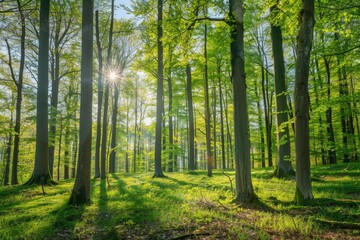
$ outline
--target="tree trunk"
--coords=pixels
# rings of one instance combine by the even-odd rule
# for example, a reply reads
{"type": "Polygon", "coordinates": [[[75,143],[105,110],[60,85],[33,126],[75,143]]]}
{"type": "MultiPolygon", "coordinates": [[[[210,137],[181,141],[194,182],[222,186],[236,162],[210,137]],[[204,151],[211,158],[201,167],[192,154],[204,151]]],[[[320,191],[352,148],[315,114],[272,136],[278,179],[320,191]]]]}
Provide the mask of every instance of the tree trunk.
{"type": "MultiPolygon", "coordinates": [[[[5,151],[6,159],[4,177],[4,186],[8,185],[9,183],[10,168],[11,154],[11,149],[12,145],[13,135],[10,131],[9,133],[8,140],[5,151]]],[[[11,130],[13,127],[13,114],[11,110],[10,127],[11,130]]]]}
{"type": "Polygon", "coordinates": [[[90,190],[91,156],[92,132],[92,77],[93,67],[92,65],[93,59],[93,0],[83,0],[82,4],[83,8],[82,19],[82,45],[81,68],[81,93],[80,116],[80,130],[79,153],[75,183],[68,203],[75,205],[82,204],[90,202],[90,190]]]}
{"type": "MultiPolygon", "coordinates": [[[[102,137],[101,150],[101,158],[100,175],[101,179],[105,179],[106,177],[106,173],[107,151],[107,139],[108,121],[109,89],[109,83],[106,83],[105,88],[104,104],[103,121],[102,137]]],[[[114,0],[112,0],[111,7],[111,17],[110,21],[109,38],[109,43],[107,51],[107,65],[109,71],[111,68],[111,61],[112,55],[111,57],[112,49],[113,33],[114,11],[114,0]]]]}
{"type": "Polygon", "coordinates": [[[15,76],[12,69],[12,62],[10,56],[11,56],[10,51],[10,47],[6,41],[9,54],[9,62],[12,74],[11,74],[17,90],[16,101],[14,136],[14,141],[13,156],[12,165],[11,184],[14,185],[18,184],[17,172],[18,170],[18,160],[20,140],[21,122],[21,115],[22,97],[23,79],[23,75],[25,63],[25,40],[26,30],[25,15],[24,15],[20,0],[17,0],[17,3],[20,16],[21,28],[20,57],[19,74],[16,82],[15,76]]]}
{"type": "MultiPolygon", "coordinates": [[[[74,123],[75,127],[74,132],[73,147],[72,166],[71,177],[74,178],[75,178],[76,172],[76,164],[78,149],[78,140],[79,134],[77,130],[76,123],[74,123]]],[[[76,110],[74,113],[74,119],[76,119],[76,110]]]]}
{"type": "Polygon", "coordinates": [[[103,69],[103,63],[102,48],[100,39],[99,26],[99,12],[98,10],[95,12],[96,16],[96,40],[98,55],[98,65],[99,63],[98,70],[98,95],[97,116],[96,134],[95,155],[95,178],[99,178],[100,176],[100,156],[101,134],[101,123],[103,96],[103,73],[102,75],[103,69]]]}
{"type": "Polygon", "coordinates": [[[135,173],[137,170],[137,151],[136,151],[138,130],[138,119],[137,121],[138,115],[138,80],[136,80],[135,93],[135,107],[134,112],[135,118],[134,135],[133,155],[133,172],[135,173]]]}
{"type": "Polygon", "coordinates": [[[172,105],[173,98],[172,89],[171,69],[171,52],[170,54],[170,63],[168,81],[168,93],[169,97],[168,110],[169,130],[169,145],[168,143],[169,148],[168,171],[169,172],[173,172],[174,168],[174,163],[173,154],[174,156],[173,150],[174,140],[173,135],[174,137],[173,124],[173,116],[172,110],[173,112],[172,105]]]}
{"type": "Polygon", "coordinates": [[[220,117],[220,126],[221,136],[220,134],[221,142],[221,155],[222,169],[225,170],[226,168],[226,158],[225,143],[224,124],[223,101],[223,97],[221,79],[221,65],[218,63],[217,69],[218,73],[218,83],[219,93],[220,117]]]}
{"type": "Polygon", "coordinates": [[[243,17],[244,11],[243,6],[243,2],[241,1],[230,0],[230,11],[229,15],[231,23],[231,58],[232,76],[233,94],[234,116],[235,150],[235,173],[236,195],[235,202],[240,203],[245,203],[252,202],[256,197],[253,190],[251,175],[250,148],[249,143],[247,100],[246,95],[245,65],[244,62],[244,38],[243,17]]]}
{"type": "Polygon", "coordinates": [[[125,165],[125,172],[128,173],[129,171],[129,140],[130,142],[129,133],[129,129],[130,107],[129,103],[127,103],[127,107],[126,122],[126,148],[125,165]]]}
{"type": "MultiPolygon", "coordinates": [[[[210,117],[209,95],[208,72],[208,67],[207,60],[208,62],[207,55],[207,24],[205,24],[204,35],[204,56],[205,60],[204,71],[204,78],[205,83],[204,88],[205,96],[205,118],[206,138],[206,149],[207,169],[207,175],[208,177],[212,177],[212,169],[213,159],[211,148],[210,117]]],[[[207,10],[206,9],[205,14],[207,14],[207,10]]]]}
{"type": "Polygon", "coordinates": [[[163,83],[163,45],[162,41],[163,33],[163,0],[158,0],[157,3],[158,10],[157,19],[157,35],[158,59],[157,82],[157,91],[156,114],[156,124],[155,147],[155,154],[154,158],[155,164],[154,177],[164,177],[162,169],[162,148],[161,144],[162,134],[162,118],[164,110],[164,105],[163,98],[164,94],[163,83]]]}
{"type": "MultiPolygon", "coordinates": [[[[285,67],[283,52],[282,39],[282,34],[281,27],[271,24],[271,33],[273,56],[274,63],[275,83],[276,122],[277,142],[277,166],[273,176],[280,178],[286,178],[290,176],[294,176],[295,174],[291,164],[290,147],[290,141],[288,121],[288,107],[286,99],[287,90],[286,86],[285,67]]],[[[277,6],[271,7],[271,11],[278,11],[277,6]]]]}
{"type": "Polygon", "coordinates": [[[309,66],[312,43],[313,35],[313,30],[315,22],[314,15],[314,0],[302,0],[302,9],[299,14],[300,20],[300,26],[297,38],[297,59],[295,69],[295,87],[294,91],[295,117],[295,142],[296,164],[296,187],[295,200],[296,204],[306,204],[314,199],[312,192],[310,169],[309,137],[309,97],[308,88],[309,66]]]}
{"type": "Polygon", "coordinates": [[[37,103],[36,134],[36,149],[34,169],[31,177],[26,184],[47,184],[51,182],[51,176],[49,171],[48,132],[48,87],[49,81],[48,76],[49,62],[48,64],[49,48],[49,23],[50,1],[46,0],[42,0],[40,7],[40,27],[39,48],[38,71],[37,103]]]}
{"type": "Polygon", "coordinates": [[[217,169],[217,138],[216,133],[217,135],[216,129],[217,131],[216,124],[217,124],[216,119],[216,108],[217,103],[216,98],[217,98],[216,91],[215,81],[214,79],[213,86],[213,95],[212,93],[213,101],[213,151],[214,161],[213,159],[214,164],[214,168],[217,169]]]}
{"type": "Polygon", "coordinates": [[[112,115],[112,126],[111,145],[111,151],[110,155],[109,172],[114,174],[115,170],[116,150],[116,134],[117,122],[118,106],[119,92],[119,88],[118,86],[114,86],[115,88],[114,95],[114,99],[112,115]]]}
{"type": "MultiPolygon", "coordinates": [[[[336,147],[335,142],[334,131],[332,121],[332,107],[328,103],[328,108],[326,109],[326,113],[327,133],[327,139],[329,143],[330,147],[328,150],[328,162],[331,164],[336,164],[337,160],[336,159],[336,147]]],[[[326,72],[327,86],[327,98],[328,102],[330,101],[331,93],[331,76],[329,63],[326,57],[324,57],[325,68],[326,72]]]]}
{"type": "Polygon", "coordinates": [[[194,124],[194,113],[193,109],[192,90],[192,83],[191,70],[190,63],[187,63],[186,68],[186,89],[187,93],[188,113],[189,135],[188,141],[189,149],[188,170],[189,171],[194,171],[195,169],[195,140],[194,133],[195,135],[194,124]]]}
{"type": "Polygon", "coordinates": [[[256,102],[258,113],[258,121],[260,136],[260,144],[261,162],[261,166],[262,168],[266,167],[265,158],[265,144],[264,129],[262,117],[260,101],[260,97],[258,93],[258,89],[257,82],[255,79],[255,96],[257,100],[256,102]]]}

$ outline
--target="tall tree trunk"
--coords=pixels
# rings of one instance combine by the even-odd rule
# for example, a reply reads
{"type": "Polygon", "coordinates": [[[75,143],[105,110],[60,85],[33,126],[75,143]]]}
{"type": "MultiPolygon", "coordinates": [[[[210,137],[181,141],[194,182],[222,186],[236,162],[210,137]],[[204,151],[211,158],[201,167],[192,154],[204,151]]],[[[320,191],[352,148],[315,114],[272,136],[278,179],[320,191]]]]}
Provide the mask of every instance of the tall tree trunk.
{"type": "Polygon", "coordinates": [[[163,98],[164,94],[163,83],[163,45],[162,41],[163,33],[163,0],[158,0],[157,3],[158,10],[157,19],[157,44],[158,58],[157,81],[157,90],[156,113],[156,125],[155,148],[155,154],[154,158],[155,164],[154,177],[164,177],[162,169],[162,148],[161,144],[162,134],[162,118],[164,110],[164,105],[163,98]]]}
{"type": "Polygon", "coordinates": [[[96,16],[96,28],[95,26],[96,32],[96,41],[98,54],[98,58],[97,56],[99,66],[98,67],[98,97],[97,114],[96,133],[95,154],[95,178],[99,178],[100,176],[100,156],[101,134],[101,123],[103,96],[103,73],[102,75],[103,69],[103,63],[102,48],[100,39],[99,22],[99,12],[98,10],[95,12],[96,16]]]}
{"type": "MultiPolygon", "coordinates": [[[[326,110],[327,136],[328,143],[330,146],[328,150],[328,162],[331,164],[336,164],[337,160],[336,159],[336,147],[335,142],[334,131],[332,121],[332,108],[330,104],[328,104],[328,106],[326,110]]],[[[327,100],[329,103],[331,96],[331,80],[330,65],[326,57],[324,57],[324,61],[326,73],[327,85],[327,100]]]]}
{"type": "Polygon", "coordinates": [[[265,142],[264,131],[264,127],[262,118],[262,114],[260,102],[260,97],[258,91],[257,81],[255,79],[255,96],[257,100],[256,102],[258,113],[258,121],[260,136],[260,144],[261,162],[261,166],[262,168],[266,167],[265,158],[265,142]]]}
{"type": "Polygon", "coordinates": [[[173,97],[172,88],[171,69],[171,58],[172,54],[170,52],[170,63],[168,81],[168,92],[169,98],[168,109],[169,131],[169,151],[168,168],[168,172],[173,172],[174,164],[174,157],[173,159],[174,152],[173,148],[174,142],[173,120],[173,112],[172,105],[173,97]]]}
{"type": "MultiPolygon", "coordinates": [[[[101,158],[100,175],[101,179],[105,179],[106,177],[106,172],[107,150],[107,139],[108,121],[109,89],[109,83],[106,83],[105,88],[104,104],[103,121],[102,137],[101,148],[101,158]]],[[[107,51],[107,65],[109,72],[111,68],[112,49],[113,35],[114,11],[114,0],[112,0],[111,7],[111,17],[110,21],[109,38],[109,43],[107,51]]]]}
{"type": "MultiPolygon", "coordinates": [[[[60,177],[61,157],[61,152],[62,136],[63,126],[61,121],[60,124],[59,136],[58,149],[58,158],[57,175],[57,179],[59,182],[60,177]]],[[[68,179],[68,165],[67,167],[64,161],[64,179],[66,179],[65,177],[66,175],[68,179]]]]}
{"type": "Polygon", "coordinates": [[[48,73],[49,65],[48,61],[49,51],[49,23],[50,1],[46,0],[41,0],[40,11],[40,27],[39,48],[38,71],[37,103],[36,134],[36,152],[34,170],[31,177],[26,184],[32,184],[34,183],[43,185],[48,183],[48,180],[51,180],[49,169],[48,134],[48,88],[49,80],[48,73]]]}
{"type": "Polygon", "coordinates": [[[216,119],[216,108],[217,103],[216,98],[217,98],[216,91],[215,81],[214,79],[213,86],[213,95],[212,93],[213,101],[213,151],[214,161],[213,159],[214,164],[214,168],[217,169],[217,138],[216,133],[217,135],[216,129],[217,131],[216,124],[217,124],[216,119]]]}
{"type": "Polygon", "coordinates": [[[195,169],[195,140],[194,133],[195,135],[194,122],[194,112],[193,108],[192,91],[192,83],[191,70],[190,63],[187,63],[186,68],[186,90],[187,94],[188,112],[188,122],[189,130],[188,137],[189,135],[188,141],[189,149],[188,170],[189,171],[194,171],[195,169]]]}
{"type": "MultiPolygon", "coordinates": [[[[76,172],[76,164],[78,149],[78,140],[79,134],[77,130],[76,123],[74,123],[75,127],[73,137],[73,148],[72,153],[73,151],[72,160],[72,166],[71,177],[74,178],[75,178],[76,172]]],[[[76,119],[76,110],[74,113],[74,119],[76,119]]]]}
{"type": "Polygon", "coordinates": [[[129,140],[130,142],[129,133],[129,129],[130,107],[129,102],[127,102],[126,124],[126,148],[125,165],[125,172],[128,173],[129,171],[129,140]]]}
{"type": "MultiPolygon", "coordinates": [[[[290,141],[288,121],[288,107],[286,99],[287,90],[286,86],[285,67],[283,50],[282,41],[282,32],[281,27],[277,25],[271,24],[271,35],[273,55],[274,64],[275,82],[275,89],[276,117],[277,146],[277,166],[274,175],[279,178],[284,178],[295,175],[294,171],[291,164],[290,147],[290,141]]],[[[271,8],[271,11],[278,11],[276,4],[275,6],[271,8]]]]}
{"type": "Polygon", "coordinates": [[[116,135],[117,121],[118,107],[119,91],[119,87],[115,85],[114,88],[115,88],[114,95],[114,99],[112,115],[112,125],[111,144],[111,151],[110,156],[109,171],[110,173],[114,173],[115,171],[116,150],[116,135]]]}
{"type": "MultiPolygon", "coordinates": [[[[206,139],[206,152],[207,168],[207,172],[208,178],[212,176],[213,155],[212,154],[211,147],[210,118],[209,94],[208,74],[208,70],[207,43],[207,25],[205,22],[204,31],[204,57],[205,61],[204,70],[204,79],[205,83],[204,87],[205,97],[205,117],[206,139]]],[[[204,14],[207,15],[207,9],[204,9],[204,14]]]]}
{"type": "Polygon", "coordinates": [[[93,67],[92,65],[93,59],[93,0],[83,0],[82,4],[83,8],[82,19],[82,45],[81,68],[81,93],[80,116],[80,132],[79,153],[75,183],[68,203],[75,205],[82,204],[90,202],[90,190],[91,156],[92,130],[92,77],[93,67]]]}
{"type": "Polygon", "coordinates": [[[220,116],[220,126],[221,136],[220,134],[221,142],[221,157],[222,169],[225,170],[226,168],[226,160],[225,141],[224,126],[223,99],[222,87],[221,80],[221,66],[219,62],[219,60],[217,65],[218,81],[219,94],[220,116]]]}
{"type": "MultiPolygon", "coordinates": [[[[8,185],[9,183],[10,168],[11,154],[12,143],[13,137],[13,135],[10,131],[9,134],[8,139],[5,151],[5,160],[6,158],[4,177],[4,186],[8,185]]],[[[13,111],[11,111],[10,125],[10,129],[14,128],[13,127],[13,111]]]]}
{"type": "Polygon", "coordinates": [[[296,185],[295,202],[298,204],[305,204],[314,199],[312,192],[310,169],[309,126],[309,97],[308,88],[309,66],[313,35],[313,30],[315,22],[314,15],[314,0],[302,0],[302,8],[299,15],[300,19],[300,26],[297,38],[297,59],[295,69],[295,87],[294,91],[295,117],[295,142],[296,164],[296,185]]]}
{"type": "Polygon", "coordinates": [[[64,179],[68,179],[69,177],[69,172],[71,164],[70,163],[70,136],[71,138],[70,131],[70,119],[66,119],[65,125],[65,129],[64,152],[64,179]]]}
{"type": "Polygon", "coordinates": [[[243,18],[244,10],[242,1],[229,0],[230,10],[229,16],[231,23],[231,56],[232,76],[233,94],[234,116],[235,150],[235,172],[236,194],[235,202],[240,203],[247,203],[253,201],[256,197],[253,189],[251,177],[251,170],[249,138],[247,102],[246,91],[245,69],[244,54],[244,25],[243,18]]]}
{"type": "Polygon", "coordinates": [[[137,143],[138,137],[137,139],[138,131],[138,119],[137,121],[138,115],[138,80],[136,80],[135,93],[135,107],[134,112],[135,118],[134,133],[134,137],[133,154],[133,172],[135,173],[137,170],[137,153],[136,149],[137,143]]]}
{"type": "Polygon", "coordinates": [[[21,28],[20,51],[20,61],[18,79],[16,79],[13,69],[11,57],[10,47],[7,41],[6,42],[9,55],[9,64],[12,78],[16,86],[16,92],[17,90],[16,99],[15,116],[14,139],[13,157],[12,164],[11,184],[14,185],[18,184],[18,178],[17,174],[18,170],[18,160],[20,140],[21,122],[21,115],[22,97],[23,81],[23,77],[25,62],[25,41],[26,29],[25,16],[21,5],[21,1],[17,0],[17,4],[20,16],[21,28]]]}

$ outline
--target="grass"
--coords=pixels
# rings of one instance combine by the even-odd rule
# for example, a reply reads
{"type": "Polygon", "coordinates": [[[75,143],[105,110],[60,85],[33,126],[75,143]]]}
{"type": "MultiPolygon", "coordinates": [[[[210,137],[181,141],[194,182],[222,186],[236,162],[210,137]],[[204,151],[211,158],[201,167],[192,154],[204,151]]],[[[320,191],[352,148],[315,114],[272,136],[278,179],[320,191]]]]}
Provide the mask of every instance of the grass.
{"type": "MultiPolygon", "coordinates": [[[[256,205],[238,206],[231,204],[233,197],[228,178],[216,170],[212,178],[206,177],[206,172],[199,171],[195,174],[183,173],[167,173],[167,179],[152,179],[152,173],[126,174],[121,173],[109,175],[109,182],[100,179],[92,180],[92,203],[82,207],[70,207],[67,203],[74,180],[60,181],[58,185],[45,188],[46,195],[42,194],[41,186],[0,187],[0,239],[292,239],[360,239],[360,163],[313,167],[313,191],[317,203],[306,207],[293,205],[295,182],[291,180],[280,180],[267,177],[274,171],[270,169],[253,170],[253,184],[260,201],[256,205]]],[[[230,172],[231,177],[235,174],[230,172]]]]}

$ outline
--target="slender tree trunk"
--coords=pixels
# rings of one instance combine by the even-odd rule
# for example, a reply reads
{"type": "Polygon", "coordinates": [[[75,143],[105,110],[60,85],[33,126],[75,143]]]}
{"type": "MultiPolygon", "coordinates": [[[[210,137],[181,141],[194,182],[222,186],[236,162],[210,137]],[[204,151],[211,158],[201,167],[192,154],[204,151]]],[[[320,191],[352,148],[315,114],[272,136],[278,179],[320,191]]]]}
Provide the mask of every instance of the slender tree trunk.
{"type": "Polygon", "coordinates": [[[130,142],[129,133],[129,125],[130,111],[130,107],[129,103],[127,103],[127,107],[126,122],[126,147],[127,147],[125,159],[125,172],[128,173],[129,171],[129,140],[130,142]]]}
{"type": "Polygon", "coordinates": [[[162,134],[162,118],[164,110],[164,105],[163,98],[164,94],[163,85],[163,45],[162,41],[163,33],[163,0],[158,0],[157,3],[158,10],[157,19],[157,40],[158,60],[157,83],[157,91],[156,114],[156,125],[155,148],[155,154],[154,158],[155,164],[154,177],[164,177],[162,169],[162,148],[161,144],[162,134]]]}
{"type": "Polygon", "coordinates": [[[71,120],[67,119],[65,124],[65,128],[64,151],[64,179],[68,179],[69,178],[70,162],[70,136],[71,138],[70,131],[70,121],[71,120]]]}
{"type": "MultiPolygon", "coordinates": [[[[336,159],[336,147],[335,142],[334,131],[332,121],[332,108],[329,103],[326,110],[326,114],[327,132],[327,139],[329,143],[330,146],[328,150],[328,162],[331,164],[336,164],[337,160],[336,159]]],[[[325,68],[326,72],[327,86],[327,101],[329,102],[331,97],[331,80],[330,65],[326,57],[324,57],[325,68]]]]}
{"type": "Polygon", "coordinates": [[[225,170],[226,168],[226,158],[225,143],[224,124],[223,101],[223,97],[221,79],[221,66],[219,63],[217,67],[218,75],[218,83],[219,93],[220,117],[220,126],[221,136],[220,134],[221,142],[221,155],[222,169],[225,170]]]}
{"type": "Polygon", "coordinates": [[[168,87],[169,103],[168,108],[169,114],[168,112],[169,128],[169,151],[168,168],[168,172],[173,172],[174,164],[174,159],[173,154],[174,156],[173,150],[174,140],[173,121],[173,113],[172,105],[173,97],[172,88],[171,69],[171,52],[170,54],[170,63],[168,81],[168,87]]]}
{"type": "Polygon", "coordinates": [[[17,3],[20,16],[21,28],[20,51],[20,59],[19,72],[17,82],[13,71],[12,62],[11,58],[10,47],[6,39],[6,42],[8,50],[9,56],[9,61],[12,78],[16,86],[17,93],[16,98],[15,118],[14,137],[14,141],[13,156],[12,165],[11,184],[14,185],[18,184],[18,178],[17,174],[18,170],[18,160],[20,140],[21,122],[21,115],[22,97],[23,79],[23,75],[25,63],[25,41],[26,29],[25,16],[21,4],[20,0],[17,0],[17,3]]]}
{"type": "Polygon", "coordinates": [[[90,202],[90,190],[91,156],[92,130],[92,77],[93,67],[92,65],[93,57],[93,0],[83,0],[82,4],[83,8],[82,21],[82,45],[81,68],[81,93],[80,116],[80,132],[79,153],[75,183],[68,203],[75,205],[82,204],[90,202]]]}
{"type": "MultiPolygon", "coordinates": [[[[106,177],[106,173],[107,151],[107,139],[108,121],[109,89],[109,83],[105,83],[105,88],[104,104],[103,121],[102,137],[101,148],[101,158],[100,175],[101,179],[105,179],[106,177]]],[[[107,54],[107,66],[110,71],[111,68],[111,62],[112,54],[111,56],[112,51],[113,33],[114,11],[114,0],[112,0],[111,7],[111,17],[110,21],[109,40],[109,44],[107,54]]]]}
{"type": "MultiPolygon", "coordinates": [[[[9,183],[10,168],[11,154],[11,149],[12,145],[13,135],[10,131],[9,134],[8,139],[5,151],[6,159],[4,177],[4,186],[8,185],[9,183]]],[[[13,114],[11,110],[10,127],[11,130],[13,127],[13,114]]]]}
{"type": "MultiPolygon", "coordinates": [[[[276,117],[277,146],[277,166],[273,176],[280,178],[284,178],[295,175],[294,171],[291,164],[290,147],[290,141],[288,121],[288,107],[286,99],[287,90],[286,85],[285,67],[283,50],[282,43],[282,31],[280,26],[272,24],[271,27],[271,33],[273,56],[274,63],[275,81],[275,89],[276,117]]],[[[277,6],[271,7],[271,11],[278,11],[277,6]]]]}
{"type": "Polygon", "coordinates": [[[213,95],[212,93],[213,101],[213,148],[214,164],[214,168],[217,169],[217,138],[216,133],[217,135],[216,129],[217,131],[216,124],[217,124],[216,119],[216,108],[217,103],[216,99],[217,97],[216,92],[215,81],[214,79],[213,88],[213,95]]]}
{"type": "Polygon", "coordinates": [[[37,103],[36,140],[36,152],[34,170],[31,177],[26,184],[31,184],[35,183],[44,185],[50,183],[51,178],[49,170],[48,133],[48,87],[49,81],[48,76],[49,62],[48,64],[49,48],[49,23],[50,1],[46,0],[41,0],[40,11],[40,27],[39,48],[38,71],[37,103]]]}
{"type": "Polygon", "coordinates": [[[114,99],[112,117],[112,126],[111,145],[111,151],[110,155],[109,172],[114,174],[115,170],[116,150],[116,134],[117,122],[118,106],[119,92],[119,88],[118,86],[114,86],[115,88],[114,95],[114,99]]]}
{"type": "Polygon", "coordinates": [[[297,59],[295,69],[295,89],[294,93],[295,113],[295,142],[296,164],[296,185],[295,202],[298,204],[305,204],[314,199],[312,192],[310,169],[309,136],[309,97],[308,88],[309,66],[313,35],[313,30],[315,22],[314,15],[314,0],[302,0],[302,9],[300,12],[300,26],[297,38],[297,59]]]}
{"type": "Polygon", "coordinates": [[[97,56],[99,66],[98,67],[98,96],[97,117],[96,134],[95,155],[95,178],[99,178],[100,176],[100,157],[101,135],[101,123],[103,96],[103,73],[102,75],[103,69],[103,63],[102,48],[100,39],[99,22],[99,12],[98,10],[95,12],[96,16],[96,28],[95,26],[96,32],[96,42],[97,46],[98,58],[97,56]]]}
{"type": "Polygon", "coordinates": [[[234,116],[235,150],[235,173],[236,195],[235,202],[240,203],[245,203],[252,202],[256,197],[253,189],[251,177],[250,146],[249,142],[248,117],[246,91],[245,69],[244,54],[244,37],[243,18],[244,10],[242,1],[230,0],[230,11],[229,15],[231,23],[231,56],[232,76],[233,94],[234,116]]]}
{"type": "Polygon", "coordinates": [[[187,93],[188,113],[188,122],[189,130],[188,137],[189,135],[188,141],[189,149],[188,170],[190,171],[194,171],[195,169],[195,140],[194,133],[195,135],[194,124],[194,112],[193,108],[192,91],[192,84],[191,69],[190,64],[189,62],[186,66],[186,89],[187,93]]]}
{"type": "Polygon", "coordinates": [[[138,130],[138,119],[137,121],[138,115],[138,80],[136,80],[135,93],[135,107],[134,112],[135,118],[134,135],[133,155],[133,172],[136,172],[137,170],[137,151],[136,151],[138,130]]]}
{"type": "MultiPolygon", "coordinates": [[[[205,118],[206,138],[206,150],[207,168],[208,172],[207,173],[208,177],[212,177],[213,157],[211,149],[211,135],[210,130],[211,132],[210,125],[210,114],[209,97],[208,70],[207,43],[207,25],[205,22],[204,31],[204,56],[205,60],[204,71],[204,78],[205,83],[204,88],[205,96],[205,118]]],[[[204,10],[206,16],[207,14],[207,10],[208,9],[204,10]]]]}
{"type": "MultiPolygon", "coordinates": [[[[62,136],[63,126],[61,121],[60,123],[60,130],[58,146],[58,158],[57,175],[57,179],[59,182],[60,176],[60,172],[61,160],[60,162],[61,158],[61,152],[62,136]]],[[[68,165],[67,167],[64,161],[64,180],[65,179],[67,179],[68,177],[68,165]],[[66,175],[67,177],[67,178],[65,178],[66,175]]]]}
{"type": "MultiPolygon", "coordinates": [[[[73,140],[73,147],[72,166],[71,177],[74,178],[75,178],[76,172],[76,164],[78,149],[78,140],[79,134],[77,130],[76,123],[74,123],[75,126],[73,140]]],[[[74,119],[76,119],[76,110],[74,113],[74,119]]]]}
{"type": "Polygon", "coordinates": [[[260,97],[258,93],[258,89],[257,82],[255,79],[255,96],[257,100],[256,102],[258,113],[258,121],[260,136],[260,144],[261,162],[261,166],[262,168],[266,167],[265,158],[265,144],[264,129],[262,117],[262,113],[261,108],[262,110],[260,103],[260,97]]]}

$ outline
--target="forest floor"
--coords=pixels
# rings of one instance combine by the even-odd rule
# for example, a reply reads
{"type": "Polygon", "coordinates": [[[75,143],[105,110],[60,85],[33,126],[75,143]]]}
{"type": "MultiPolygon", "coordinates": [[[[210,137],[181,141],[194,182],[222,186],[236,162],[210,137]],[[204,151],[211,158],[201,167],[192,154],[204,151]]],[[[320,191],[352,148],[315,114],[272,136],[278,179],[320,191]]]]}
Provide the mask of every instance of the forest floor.
{"type": "MultiPolygon", "coordinates": [[[[40,186],[0,187],[0,239],[149,239],[360,239],[360,163],[353,163],[312,167],[313,191],[316,202],[310,206],[293,206],[295,181],[269,178],[273,170],[269,168],[265,169],[253,170],[253,182],[255,191],[259,199],[258,203],[245,206],[237,206],[232,203],[233,195],[229,179],[221,171],[214,171],[213,178],[208,178],[203,170],[193,173],[166,173],[167,178],[153,179],[151,173],[125,174],[109,174],[108,180],[92,179],[92,203],[82,207],[72,207],[67,204],[73,184],[73,180],[60,181],[58,185],[46,187],[44,196],[40,186]]],[[[227,172],[233,178],[234,172],[227,172]]]]}

